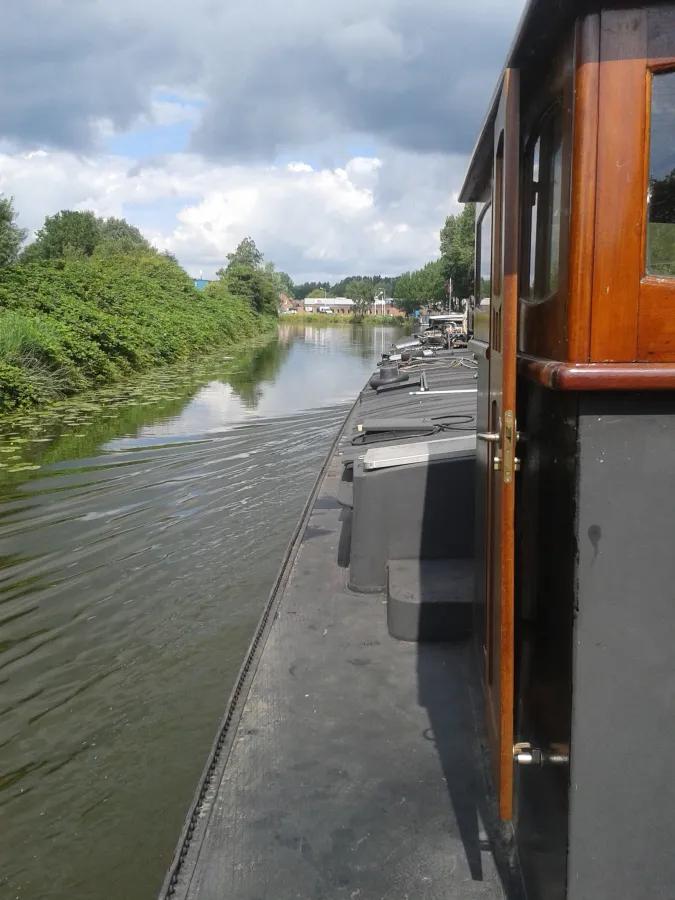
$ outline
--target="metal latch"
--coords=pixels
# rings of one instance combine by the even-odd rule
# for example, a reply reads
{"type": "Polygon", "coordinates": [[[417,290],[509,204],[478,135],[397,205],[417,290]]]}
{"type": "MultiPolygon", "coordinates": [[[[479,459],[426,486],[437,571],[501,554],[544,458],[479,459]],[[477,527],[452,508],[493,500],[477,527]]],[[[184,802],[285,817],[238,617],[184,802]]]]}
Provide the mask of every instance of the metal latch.
{"type": "Polygon", "coordinates": [[[504,447],[502,459],[503,463],[503,479],[504,483],[509,483],[513,480],[514,466],[515,423],[515,418],[512,410],[507,410],[504,414],[504,447]]]}
{"type": "Polygon", "coordinates": [[[517,764],[522,765],[537,766],[541,767],[545,765],[569,765],[569,749],[566,745],[560,744],[556,744],[552,745],[550,750],[543,752],[540,748],[534,747],[528,742],[520,742],[513,745],[513,754],[514,760],[517,764]]]}
{"type": "MultiPolygon", "coordinates": [[[[504,415],[504,450],[502,455],[496,454],[491,461],[494,471],[504,470],[504,483],[512,482],[514,472],[520,471],[521,465],[521,460],[514,456],[514,443],[526,440],[526,436],[516,430],[514,413],[509,410],[504,415]]],[[[477,439],[487,443],[501,445],[502,441],[502,431],[477,433],[477,439]]]]}

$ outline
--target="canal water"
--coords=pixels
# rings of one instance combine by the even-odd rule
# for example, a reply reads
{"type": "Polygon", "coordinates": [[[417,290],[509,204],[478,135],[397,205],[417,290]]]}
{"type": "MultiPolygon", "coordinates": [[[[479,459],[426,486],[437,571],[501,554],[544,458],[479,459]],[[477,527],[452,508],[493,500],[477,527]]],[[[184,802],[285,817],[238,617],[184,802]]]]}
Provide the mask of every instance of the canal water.
{"type": "Polygon", "coordinates": [[[51,900],[152,900],[158,893],[225,704],[294,527],[334,435],[379,355],[399,333],[380,327],[305,327],[280,325],[277,338],[245,355],[215,356],[196,365],[157,372],[138,381],[15,420],[0,433],[0,897],[51,900]]]}

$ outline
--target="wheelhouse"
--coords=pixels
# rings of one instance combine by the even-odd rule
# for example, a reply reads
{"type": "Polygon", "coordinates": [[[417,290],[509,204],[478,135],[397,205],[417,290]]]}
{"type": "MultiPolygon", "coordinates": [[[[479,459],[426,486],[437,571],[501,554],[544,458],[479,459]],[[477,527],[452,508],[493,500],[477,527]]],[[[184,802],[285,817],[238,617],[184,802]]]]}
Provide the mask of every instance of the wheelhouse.
{"type": "Polygon", "coordinates": [[[492,765],[502,819],[512,819],[528,890],[532,898],[583,900],[675,896],[675,782],[669,749],[675,728],[675,555],[672,550],[675,519],[675,67],[675,5],[531,0],[524,14],[476,146],[460,199],[477,202],[475,292],[471,348],[478,358],[477,572],[476,625],[492,765]]]}

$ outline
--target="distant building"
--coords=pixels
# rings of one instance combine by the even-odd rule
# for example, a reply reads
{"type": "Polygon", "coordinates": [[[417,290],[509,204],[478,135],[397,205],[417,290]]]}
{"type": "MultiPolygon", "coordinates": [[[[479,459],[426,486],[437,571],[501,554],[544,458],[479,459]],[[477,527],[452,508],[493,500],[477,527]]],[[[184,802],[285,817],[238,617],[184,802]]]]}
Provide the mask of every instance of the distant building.
{"type": "Polygon", "coordinates": [[[297,311],[297,307],[301,305],[299,302],[289,297],[285,293],[280,293],[279,298],[279,308],[281,312],[286,312],[293,309],[297,311]]]}
{"type": "Polygon", "coordinates": [[[394,305],[395,302],[393,298],[378,298],[374,301],[372,314],[383,316],[405,317],[405,313],[394,305]]]}
{"type": "Polygon", "coordinates": [[[194,279],[194,286],[199,290],[204,290],[207,285],[211,283],[211,280],[199,278],[200,279],[194,279]]]}
{"type": "Polygon", "coordinates": [[[347,298],[334,298],[330,297],[312,298],[307,297],[304,301],[304,312],[311,313],[317,312],[320,308],[330,308],[333,314],[342,314],[347,315],[352,313],[353,301],[347,298]]]}
{"type": "MultiPolygon", "coordinates": [[[[340,298],[328,297],[326,298],[306,298],[304,301],[304,311],[308,313],[316,312],[321,308],[330,308],[332,313],[340,315],[352,315],[354,302],[350,299],[346,298],[340,298]]],[[[395,307],[393,299],[389,298],[375,300],[367,314],[373,315],[404,317],[405,313],[395,307]]]]}

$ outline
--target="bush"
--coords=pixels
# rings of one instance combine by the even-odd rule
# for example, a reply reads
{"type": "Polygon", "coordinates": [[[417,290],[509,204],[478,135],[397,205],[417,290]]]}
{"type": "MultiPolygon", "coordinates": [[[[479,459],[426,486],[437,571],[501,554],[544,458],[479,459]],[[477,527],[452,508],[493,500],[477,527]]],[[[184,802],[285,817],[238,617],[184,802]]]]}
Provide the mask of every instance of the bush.
{"type": "Polygon", "coordinates": [[[41,397],[35,391],[28,375],[19,367],[0,361],[0,412],[6,413],[23,406],[30,406],[41,401],[41,397]]]}
{"type": "Polygon", "coordinates": [[[235,342],[273,326],[273,319],[257,315],[244,299],[232,297],[219,284],[217,290],[197,291],[188,275],[172,259],[156,253],[110,254],[85,258],[72,257],[0,268],[0,411],[38,403],[154,366],[178,361],[217,345],[235,342]]]}
{"type": "Polygon", "coordinates": [[[19,405],[27,405],[60,398],[86,385],[75,364],[62,345],[58,328],[38,316],[29,318],[15,311],[5,311],[0,316],[0,360],[4,366],[4,389],[0,387],[0,409],[4,408],[1,402],[6,391],[9,409],[19,405]],[[17,372],[22,373],[22,379],[17,380],[17,372]]]}

